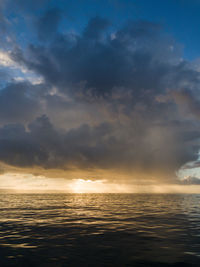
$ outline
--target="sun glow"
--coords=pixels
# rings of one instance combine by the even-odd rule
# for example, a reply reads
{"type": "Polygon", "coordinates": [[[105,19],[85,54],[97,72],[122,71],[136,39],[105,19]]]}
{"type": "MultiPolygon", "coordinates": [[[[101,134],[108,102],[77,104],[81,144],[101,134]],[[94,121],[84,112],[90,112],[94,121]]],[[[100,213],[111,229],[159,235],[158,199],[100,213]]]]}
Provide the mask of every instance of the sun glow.
{"type": "Polygon", "coordinates": [[[74,183],[73,181],[70,186],[73,193],[97,193],[104,192],[105,190],[105,186],[101,180],[95,180],[95,181],[88,179],[89,180],[79,179],[74,179],[74,183]]]}
{"type": "Polygon", "coordinates": [[[23,191],[32,192],[50,192],[77,193],[200,193],[200,185],[189,185],[167,184],[151,183],[141,184],[137,184],[130,181],[110,181],[107,179],[99,179],[93,180],[92,178],[88,179],[78,178],[69,179],[63,178],[50,178],[43,176],[35,176],[31,174],[6,173],[0,175],[0,190],[13,190],[21,192],[23,191]]]}

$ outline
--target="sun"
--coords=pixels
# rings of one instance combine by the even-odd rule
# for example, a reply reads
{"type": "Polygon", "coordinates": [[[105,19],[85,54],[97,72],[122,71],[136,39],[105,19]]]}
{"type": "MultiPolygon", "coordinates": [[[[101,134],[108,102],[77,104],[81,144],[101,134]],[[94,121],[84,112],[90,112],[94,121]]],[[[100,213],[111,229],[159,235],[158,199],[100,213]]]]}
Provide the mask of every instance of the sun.
{"type": "Polygon", "coordinates": [[[95,181],[88,179],[74,179],[74,180],[70,187],[71,187],[71,191],[74,193],[98,193],[102,192],[103,182],[99,180],[93,180],[95,181]]]}

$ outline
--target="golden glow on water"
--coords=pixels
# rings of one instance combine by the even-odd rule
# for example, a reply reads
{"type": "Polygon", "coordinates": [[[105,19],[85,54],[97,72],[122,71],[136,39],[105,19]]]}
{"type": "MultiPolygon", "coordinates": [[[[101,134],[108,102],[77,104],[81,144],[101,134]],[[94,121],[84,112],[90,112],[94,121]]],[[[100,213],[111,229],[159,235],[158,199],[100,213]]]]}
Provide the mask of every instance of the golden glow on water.
{"type": "MultiPolygon", "coordinates": [[[[0,216],[1,229],[0,234],[0,248],[5,258],[14,257],[18,260],[28,255],[28,264],[10,264],[1,266],[29,266],[30,261],[32,266],[54,266],[74,266],[133,266],[139,261],[147,263],[140,266],[160,266],[159,262],[170,263],[169,267],[173,263],[195,260],[200,258],[198,237],[200,233],[199,219],[200,209],[199,203],[200,195],[184,195],[126,194],[10,194],[0,194],[1,211],[0,216]],[[92,260],[93,264],[83,264],[82,259],[87,263],[92,260]]],[[[78,186],[93,183],[84,181],[78,180],[78,186]]]]}

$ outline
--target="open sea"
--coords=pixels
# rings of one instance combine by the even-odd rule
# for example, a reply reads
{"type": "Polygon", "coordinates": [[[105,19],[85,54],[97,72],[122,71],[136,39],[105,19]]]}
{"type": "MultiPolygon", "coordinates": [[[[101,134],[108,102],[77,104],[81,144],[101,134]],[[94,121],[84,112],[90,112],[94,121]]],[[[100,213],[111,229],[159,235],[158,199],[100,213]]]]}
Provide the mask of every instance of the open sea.
{"type": "Polygon", "coordinates": [[[78,266],[149,266],[200,266],[200,195],[176,194],[13,194],[1,193],[0,198],[0,266],[38,266],[78,266]]]}

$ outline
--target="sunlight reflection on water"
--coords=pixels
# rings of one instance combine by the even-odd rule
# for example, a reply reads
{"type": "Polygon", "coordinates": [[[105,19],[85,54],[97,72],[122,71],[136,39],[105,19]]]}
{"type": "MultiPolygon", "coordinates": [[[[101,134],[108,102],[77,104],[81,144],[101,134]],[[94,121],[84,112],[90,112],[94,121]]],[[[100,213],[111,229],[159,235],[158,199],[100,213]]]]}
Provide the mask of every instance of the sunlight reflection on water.
{"type": "Polygon", "coordinates": [[[138,266],[156,263],[174,264],[185,263],[198,265],[200,261],[200,195],[140,194],[0,194],[0,254],[2,264],[9,266],[62,266],[67,263],[71,266],[118,266],[131,265],[138,266]]]}

